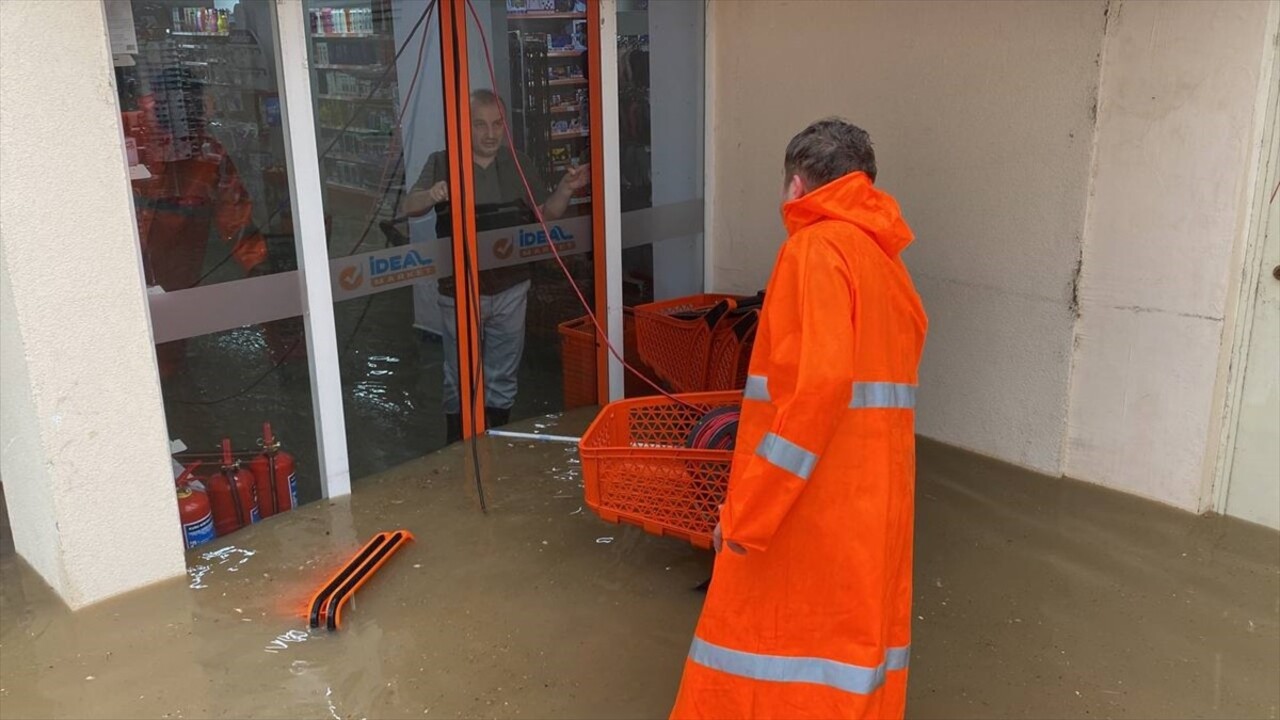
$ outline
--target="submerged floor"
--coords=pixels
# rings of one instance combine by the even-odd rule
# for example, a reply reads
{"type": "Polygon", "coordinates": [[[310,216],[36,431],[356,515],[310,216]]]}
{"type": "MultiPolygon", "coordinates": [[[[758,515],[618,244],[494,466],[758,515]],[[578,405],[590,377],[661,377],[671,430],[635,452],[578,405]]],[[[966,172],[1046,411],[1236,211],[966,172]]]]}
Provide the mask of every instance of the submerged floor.
{"type": "MultiPolygon", "coordinates": [[[[703,596],[692,589],[707,577],[711,559],[685,545],[601,522],[582,507],[575,453],[565,445],[483,441],[488,514],[480,514],[474,485],[462,477],[463,452],[458,446],[361,483],[352,499],[314,503],[190,554],[193,575],[70,614],[14,553],[6,538],[0,549],[0,717],[332,718],[421,717],[631,718],[663,716],[668,711],[703,596]],[[339,633],[307,632],[300,613],[312,589],[372,532],[407,527],[419,540],[395,558],[356,599],[339,633]]],[[[1149,717],[1280,717],[1280,534],[1233,520],[1198,518],[1103,489],[1034,475],[936,444],[921,443],[918,493],[916,602],[909,715],[916,718],[1149,717]]]]}

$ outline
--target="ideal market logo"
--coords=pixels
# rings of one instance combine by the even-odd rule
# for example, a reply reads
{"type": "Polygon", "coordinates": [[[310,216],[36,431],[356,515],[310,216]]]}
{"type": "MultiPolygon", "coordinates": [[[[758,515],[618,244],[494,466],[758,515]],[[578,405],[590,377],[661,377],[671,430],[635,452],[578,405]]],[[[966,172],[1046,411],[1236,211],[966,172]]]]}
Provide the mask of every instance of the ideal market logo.
{"type": "Polygon", "coordinates": [[[342,289],[349,292],[358,289],[363,283],[363,271],[357,266],[349,266],[342,269],[339,274],[339,284],[342,289]]]}
{"type": "Polygon", "coordinates": [[[525,258],[551,253],[551,242],[555,242],[555,249],[559,251],[573,250],[577,246],[573,234],[558,225],[553,225],[551,229],[550,240],[546,232],[541,230],[533,232],[520,229],[517,238],[517,243],[520,249],[519,256],[525,258]]]}
{"type": "Polygon", "coordinates": [[[370,257],[368,263],[370,286],[374,287],[432,276],[436,271],[432,258],[424,257],[414,248],[403,253],[389,257],[370,257]]]}

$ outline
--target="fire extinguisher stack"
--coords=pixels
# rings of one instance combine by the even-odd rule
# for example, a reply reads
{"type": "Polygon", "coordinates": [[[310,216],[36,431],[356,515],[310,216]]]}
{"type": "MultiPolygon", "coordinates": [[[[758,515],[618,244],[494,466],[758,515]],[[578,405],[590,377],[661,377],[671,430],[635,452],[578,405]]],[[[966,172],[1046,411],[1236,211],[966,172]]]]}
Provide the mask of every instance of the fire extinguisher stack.
{"type": "Polygon", "coordinates": [[[297,506],[295,461],[290,454],[281,450],[280,442],[273,436],[270,422],[263,424],[263,436],[260,441],[264,451],[249,462],[249,469],[255,479],[260,512],[264,518],[292,509],[297,506]]]}
{"type": "Polygon", "coordinates": [[[230,440],[225,438],[222,442],[222,465],[219,473],[209,478],[208,485],[216,532],[218,536],[226,535],[261,519],[254,478],[248,470],[242,468],[238,460],[233,459],[230,440]]]}
{"type": "Polygon", "coordinates": [[[190,548],[228,534],[268,517],[293,509],[297,506],[297,487],[296,464],[292,455],[282,450],[280,440],[274,436],[270,423],[263,423],[263,437],[258,441],[262,451],[251,454],[233,452],[231,439],[223,438],[219,455],[220,465],[217,472],[203,479],[196,477],[195,472],[204,462],[198,460],[186,466],[176,481],[181,524],[186,547],[190,548]]]}
{"type": "Polygon", "coordinates": [[[184,471],[176,480],[180,519],[185,546],[189,549],[215,538],[215,531],[210,502],[203,486],[199,481],[193,479],[193,473],[203,462],[198,461],[185,467],[184,471]]]}

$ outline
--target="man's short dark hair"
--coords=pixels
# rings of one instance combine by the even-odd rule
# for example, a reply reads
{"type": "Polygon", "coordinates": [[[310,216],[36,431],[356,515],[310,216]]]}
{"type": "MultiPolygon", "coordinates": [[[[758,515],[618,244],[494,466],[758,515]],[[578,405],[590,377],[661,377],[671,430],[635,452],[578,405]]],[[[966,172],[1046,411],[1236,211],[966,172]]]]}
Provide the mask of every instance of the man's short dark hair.
{"type": "Polygon", "coordinates": [[[505,105],[500,96],[490,89],[477,89],[472,92],[470,98],[473,106],[485,105],[496,106],[505,111],[505,105]]]}
{"type": "Polygon", "coordinates": [[[807,191],[812,191],[853,172],[862,171],[874,182],[877,174],[875,157],[870,137],[866,131],[840,118],[828,118],[814,122],[794,137],[787,145],[784,164],[787,178],[798,175],[804,183],[807,191]]]}

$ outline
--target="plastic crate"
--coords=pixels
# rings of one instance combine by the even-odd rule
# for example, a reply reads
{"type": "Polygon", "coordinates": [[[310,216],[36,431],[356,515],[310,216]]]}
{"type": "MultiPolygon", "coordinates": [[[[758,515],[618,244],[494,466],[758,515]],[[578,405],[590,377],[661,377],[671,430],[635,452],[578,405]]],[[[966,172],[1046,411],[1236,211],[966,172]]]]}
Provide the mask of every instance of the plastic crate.
{"type": "MultiPolygon", "coordinates": [[[[560,334],[564,406],[565,410],[597,405],[597,365],[595,329],[589,317],[584,316],[560,324],[558,329],[560,334]]],[[[650,368],[640,361],[636,346],[636,329],[634,313],[630,308],[624,308],[624,354],[629,364],[652,380],[656,380],[650,368]]],[[[653,387],[628,370],[625,375],[624,385],[626,397],[634,397],[654,394],[653,387]]]]}
{"type": "Polygon", "coordinates": [[[759,316],[759,310],[751,309],[739,316],[731,318],[732,322],[723,324],[713,333],[705,382],[707,391],[719,391],[740,390],[745,387],[759,316]]]}
{"type": "Polygon", "coordinates": [[[710,548],[720,506],[724,500],[732,457],[732,451],[686,449],[686,437],[705,413],[712,408],[741,405],[742,392],[685,394],[679,398],[697,409],[690,408],[663,397],[642,398],[616,402],[605,407],[579,442],[587,506],[606,522],[636,524],[650,534],[680,538],[700,548],[710,548]]]}
{"type": "Polygon", "coordinates": [[[636,306],[637,346],[641,359],[676,392],[706,392],[706,376],[714,330],[723,316],[708,317],[716,306],[724,303],[730,311],[737,305],[738,296],[718,294],[701,294],[636,306]]]}

